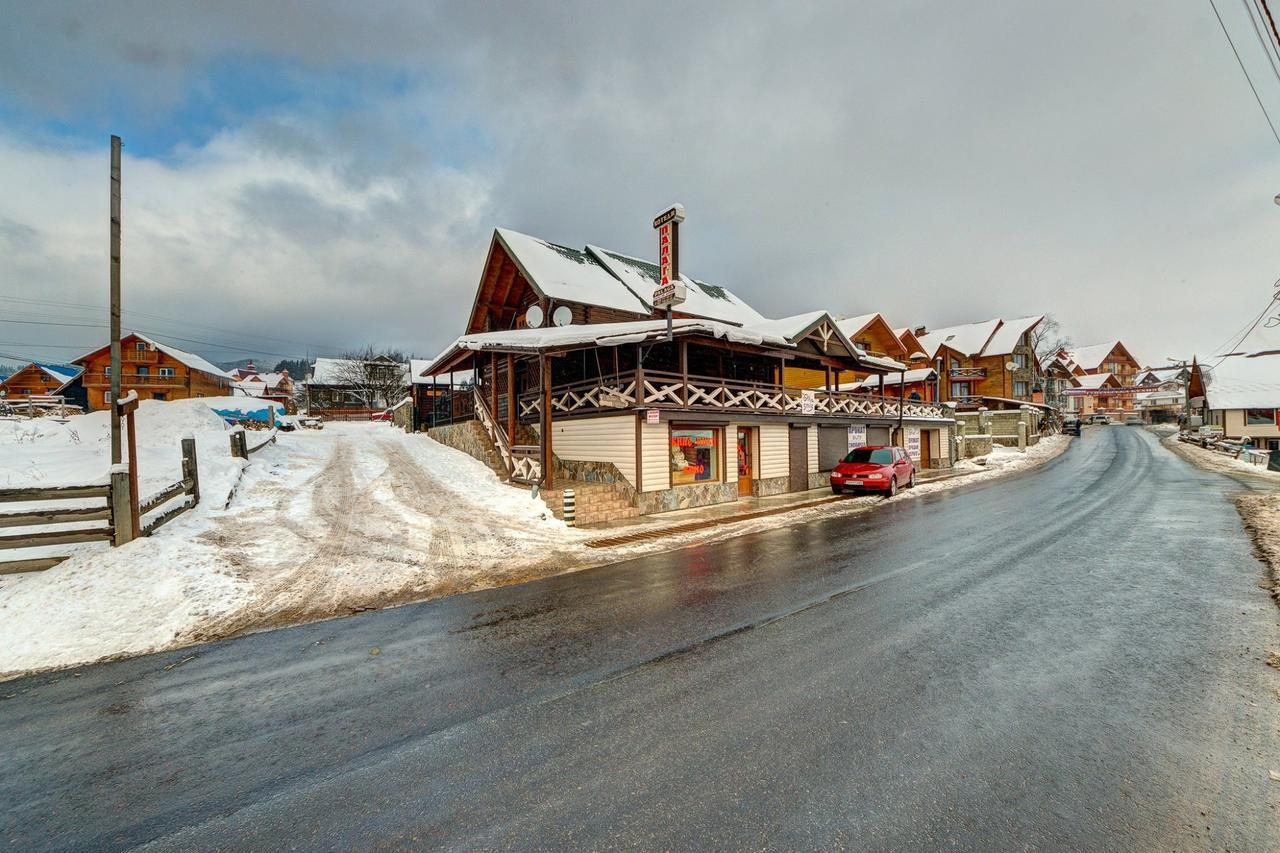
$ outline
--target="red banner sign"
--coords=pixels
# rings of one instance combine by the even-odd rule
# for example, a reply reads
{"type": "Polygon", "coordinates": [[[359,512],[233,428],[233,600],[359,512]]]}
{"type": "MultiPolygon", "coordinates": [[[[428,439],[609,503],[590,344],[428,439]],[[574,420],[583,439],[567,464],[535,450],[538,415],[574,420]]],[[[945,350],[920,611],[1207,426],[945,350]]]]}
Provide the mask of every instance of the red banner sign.
{"type": "Polygon", "coordinates": [[[1061,392],[1063,396],[1070,397],[1127,397],[1138,393],[1162,390],[1160,384],[1117,388],[1099,388],[1095,389],[1077,388],[1070,388],[1061,392]]]}

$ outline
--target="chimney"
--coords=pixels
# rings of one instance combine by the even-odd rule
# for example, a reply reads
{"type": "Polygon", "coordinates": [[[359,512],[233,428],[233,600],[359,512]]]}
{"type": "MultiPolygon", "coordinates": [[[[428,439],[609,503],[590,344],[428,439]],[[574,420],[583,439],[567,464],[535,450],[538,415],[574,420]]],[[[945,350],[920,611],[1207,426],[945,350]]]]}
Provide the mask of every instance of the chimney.
{"type": "Polygon", "coordinates": [[[923,325],[919,325],[913,329],[913,334],[918,337],[927,334],[927,327],[923,325]]]}

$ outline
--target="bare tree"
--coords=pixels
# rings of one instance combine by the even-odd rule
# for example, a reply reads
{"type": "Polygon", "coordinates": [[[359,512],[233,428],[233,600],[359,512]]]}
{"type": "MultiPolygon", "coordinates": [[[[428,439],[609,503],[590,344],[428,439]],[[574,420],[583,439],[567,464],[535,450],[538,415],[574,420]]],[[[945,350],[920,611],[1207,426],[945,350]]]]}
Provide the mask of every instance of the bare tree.
{"type": "Polygon", "coordinates": [[[338,384],[349,387],[367,409],[386,408],[400,401],[408,391],[408,358],[399,350],[379,350],[371,344],[361,349],[343,353],[335,378],[338,384]]]}
{"type": "Polygon", "coordinates": [[[1060,322],[1051,314],[1046,314],[1044,318],[1031,332],[1031,342],[1038,363],[1042,364],[1062,350],[1069,349],[1074,345],[1071,338],[1063,333],[1060,322]]]}

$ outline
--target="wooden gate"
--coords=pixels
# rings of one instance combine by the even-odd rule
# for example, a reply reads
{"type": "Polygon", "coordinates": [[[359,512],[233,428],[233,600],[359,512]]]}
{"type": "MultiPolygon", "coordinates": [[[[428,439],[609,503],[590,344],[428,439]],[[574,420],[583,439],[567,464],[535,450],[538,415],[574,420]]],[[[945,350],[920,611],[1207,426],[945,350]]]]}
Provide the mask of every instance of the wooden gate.
{"type": "Polygon", "coordinates": [[[791,427],[789,431],[789,491],[803,491],[808,489],[808,428],[791,427]]]}

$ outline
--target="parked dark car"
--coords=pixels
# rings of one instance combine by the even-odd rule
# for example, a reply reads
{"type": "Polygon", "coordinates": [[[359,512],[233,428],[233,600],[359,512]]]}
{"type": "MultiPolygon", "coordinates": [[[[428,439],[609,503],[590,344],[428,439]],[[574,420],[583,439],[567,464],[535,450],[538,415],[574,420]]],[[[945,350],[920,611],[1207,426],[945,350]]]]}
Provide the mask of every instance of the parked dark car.
{"type": "Polygon", "coordinates": [[[910,458],[902,448],[886,446],[867,446],[853,449],[833,470],[830,479],[833,494],[841,494],[848,490],[882,492],[887,498],[895,495],[900,487],[911,487],[915,485],[915,468],[910,458]]]}
{"type": "Polygon", "coordinates": [[[1079,418],[1069,418],[1064,420],[1063,425],[1063,433],[1080,436],[1082,431],[1082,424],[1079,418]]]}

